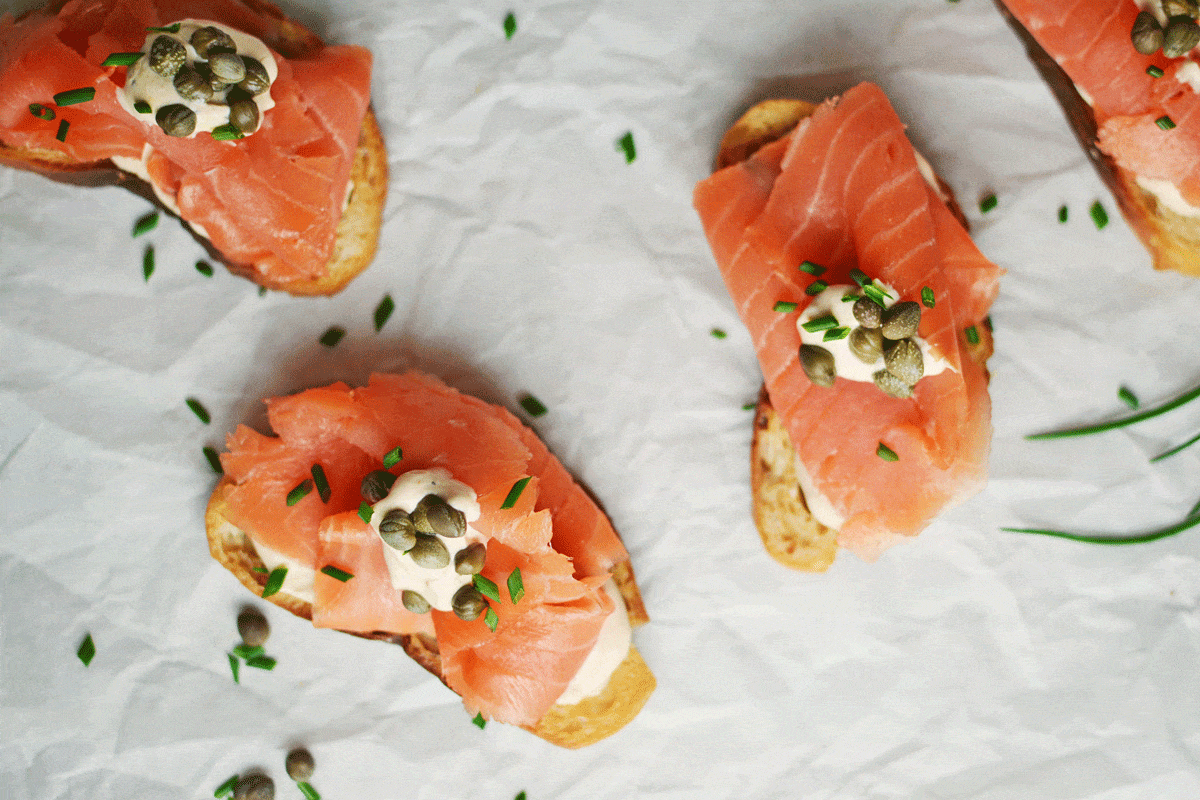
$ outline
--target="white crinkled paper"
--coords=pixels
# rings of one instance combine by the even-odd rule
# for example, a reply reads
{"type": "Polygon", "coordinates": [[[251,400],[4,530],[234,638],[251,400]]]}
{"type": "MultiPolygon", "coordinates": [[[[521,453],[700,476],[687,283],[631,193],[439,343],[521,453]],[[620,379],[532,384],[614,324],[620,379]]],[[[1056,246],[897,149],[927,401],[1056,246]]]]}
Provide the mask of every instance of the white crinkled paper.
{"type": "Polygon", "coordinates": [[[1068,130],[1064,117],[990,2],[926,0],[649,3],[611,0],[481,3],[298,0],[283,7],[331,41],[363,44],[375,52],[374,105],[389,146],[390,193],[377,261],[339,296],[319,300],[267,294],[221,271],[208,280],[192,268],[204,252],[173,218],[138,240],[128,232],[149,204],[118,189],[82,189],[0,167],[0,798],[204,798],[232,774],[261,768],[277,780],[277,798],[301,798],[282,770],[287,749],[304,743],[318,762],[312,783],[325,798],[632,798],[921,798],[947,800],[1191,800],[1200,796],[1200,692],[1197,687],[1200,532],[1137,547],[1107,548],[1000,532],[1001,525],[1139,532],[1180,520],[1200,496],[1200,447],[1152,466],[1147,458],[1200,431],[1200,408],[1187,408],[1128,430],[1075,441],[1026,442],[1024,434],[1119,413],[1122,384],[1152,404],[1200,383],[1200,281],[1155,272],[1068,130]],[[206,553],[202,513],[215,478],[201,452],[242,422],[263,426],[262,397],[412,365],[511,409],[529,391],[551,409],[533,427],[603,502],[629,546],[652,622],[635,634],[659,687],[639,717],[618,735],[579,752],[560,750],[514,727],[473,727],[458,699],[394,647],[318,629],[267,604],[275,671],[245,669],[235,685],[225,655],[236,643],[235,614],[251,596],[206,553]],[[749,515],[747,448],[759,370],[690,204],[693,184],[708,173],[720,133],[749,102],[786,91],[839,91],[864,78],[882,84],[920,148],[960,196],[982,251],[1005,268],[991,363],[995,434],[989,487],[871,565],[843,554],[824,576],[789,572],[765,555],[749,515]],[[397,310],[378,334],[370,315],[386,292],[397,310]],[[89,631],[98,653],[85,669],[74,652],[89,631]],[[1099,198],[1113,221],[1097,231],[1086,209],[1099,198]],[[631,130],[638,158],[628,165],[614,142],[631,130]],[[334,350],[317,342],[331,324],[348,330],[334,350]],[[158,269],[143,281],[142,250],[154,245],[158,269]],[[213,415],[204,426],[184,403],[195,396],[213,415]],[[976,202],[994,191],[999,206],[984,216],[976,202]],[[512,10],[518,31],[506,41],[501,20],[512,10]]]}

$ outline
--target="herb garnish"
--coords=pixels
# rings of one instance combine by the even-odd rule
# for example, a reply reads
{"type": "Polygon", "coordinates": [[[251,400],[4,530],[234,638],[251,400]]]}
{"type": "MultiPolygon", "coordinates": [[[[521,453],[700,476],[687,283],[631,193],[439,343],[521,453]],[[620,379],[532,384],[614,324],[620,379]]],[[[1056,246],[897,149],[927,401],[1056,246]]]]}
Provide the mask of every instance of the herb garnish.
{"type": "Polygon", "coordinates": [[[886,307],[886,300],[891,298],[890,294],[872,282],[862,285],[863,294],[881,307],[886,307]]]}
{"type": "Polygon", "coordinates": [[[214,797],[220,798],[224,795],[232,793],[235,788],[240,776],[236,774],[218,787],[214,792],[214,797]]]}
{"type": "Polygon", "coordinates": [[[155,27],[151,26],[146,28],[146,32],[174,33],[178,33],[180,29],[181,23],[178,22],[164,27],[155,27]]]}
{"type": "Polygon", "coordinates": [[[370,524],[373,513],[373,507],[364,501],[359,504],[358,515],[363,522],[367,524],[370,524]]]}
{"type": "Polygon", "coordinates": [[[1154,65],[1151,65],[1145,69],[1146,74],[1154,78],[1160,78],[1164,76],[1164,71],[1160,68],[1154,65]]]}
{"type": "Polygon", "coordinates": [[[285,580],[288,571],[286,566],[279,566],[272,570],[269,574],[261,596],[265,599],[277,593],[281,588],[285,580]]]}
{"type": "Polygon", "coordinates": [[[836,318],[832,315],[826,315],[803,323],[801,327],[807,332],[812,333],[829,330],[838,327],[836,318]]]}
{"type": "Polygon", "coordinates": [[[1026,440],[1038,440],[1064,438],[1102,432],[1130,425],[1165,413],[1181,406],[1200,396],[1200,385],[1161,405],[1121,418],[1103,423],[1066,429],[1038,434],[1026,435],[1026,440]]]}
{"type": "Polygon", "coordinates": [[[895,462],[899,460],[898,454],[883,443],[879,441],[876,452],[876,455],[882,459],[889,462],[895,462]]]}
{"type": "Polygon", "coordinates": [[[146,248],[143,255],[143,272],[144,280],[147,282],[155,270],[155,254],[153,246],[149,244],[146,248]]]}
{"type": "Polygon", "coordinates": [[[240,684],[240,663],[237,657],[232,653],[228,653],[227,656],[234,682],[240,684]]]}
{"type": "Polygon", "coordinates": [[[1057,218],[1060,224],[1068,222],[1068,208],[1065,204],[1059,207],[1057,218]]]}
{"type": "Polygon", "coordinates": [[[1037,534],[1086,543],[1110,545],[1124,545],[1145,543],[1172,536],[1200,525],[1200,516],[1193,511],[1182,521],[1174,525],[1141,534],[1124,536],[1115,536],[1100,534],[1082,534],[1050,529],[1022,528],[1001,528],[1001,530],[1008,532],[1037,534]]]}
{"type": "Polygon", "coordinates": [[[387,469],[389,469],[401,461],[403,457],[403,452],[401,447],[397,446],[384,455],[383,460],[383,466],[387,469]]]}
{"type": "Polygon", "coordinates": [[[841,327],[836,327],[825,331],[824,335],[822,340],[825,342],[836,341],[847,338],[850,334],[850,328],[843,326],[841,327]]]}
{"type": "Polygon", "coordinates": [[[498,624],[498,617],[493,609],[489,606],[484,618],[485,623],[492,632],[495,632],[498,624]]]}
{"type": "Polygon", "coordinates": [[[277,663],[276,659],[263,655],[259,655],[246,660],[246,665],[252,667],[269,671],[274,669],[277,663]]]}
{"type": "Polygon", "coordinates": [[[344,328],[337,326],[331,326],[323,333],[319,339],[321,345],[332,348],[336,346],[341,340],[345,336],[346,332],[344,328]]]}
{"type": "Polygon", "coordinates": [[[986,196],[980,201],[979,206],[981,213],[986,213],[994,209],[998,204],[998,199],[994,193],[986,196]]]}
{"type": "Polygon", "coordinates": [[[100,64],[103,67],[130,66],[138,61],[145,53],[140,52],[113,52],[100,64]]]}
{"type": "Polygon", "coordinates": [[[507,579],[507,587],[512,604],[518,603],[525,593],[522,576],[519,567],[513,569],[507,579]]]}
{"type": "Polygon", "coordinates": [[[476,726],[481,729],[485,728],[487,722],[482,716],[481,712],[478,712],[472,720],[472,723],[476,726]]]}
{"type": "Polygon", "coordinates": [[[505,509],[513,508],[527,485],[531,479],[529,475],[514,483],[504,500],[500,508],[505,509]]]}
{"type": "Polygon", "coordinates": [[[146,101],[139,100],[134,103],[135,111],[142,114],[147,114],[151,113],[153,109],[146,101]]]}
{"type": "Polygon", "coordinates": [[[1200,440],[1200,434],[1198,434],[1181,444],[1174,447],[1150,459],[1151,464],[1165,459],[1185,449],[1200,440]]]}
{"type": "Polygon", "coordinates": [[[505,17],[503,21],[503,28],[506,38],[507,39],[511,39],[517,30],[517,23],[514,13],[510,12],[505,17]]]}
{"type": "Polygon", "coordinates": [[[929,286],[924,286],[921,291],[922,304],[927,308],[931,309],[935,307],[936,303],[935,295],[933,291],[929,286]]]}
{"type": "Polygon", "coordinates": [[[1135,394],[1125,386],[1121,386],[1118,391],[1118,397],[1127,405],[1132,409],[1136,409],[1139,407],[1140,403],[1135,394]]]}
{"type": "Polygon", "coordinates": [[[616,149],[623,152],[625,157],[626,163],[632,163],[636,158],[636,151],[632,131],[626,133],[616,141],[616,149]]]}
{"type": "Polygon", "coordinates": [[[526,800],[526,793],[523,789],[515,796],[514,800],[526,800]]]}
{"type": "Polygon", "coordinates": [[[773,307],[773,311],[781,313],[789,313],[793,312],[798,308],[798,304],[796,302],[782,301],[776,301],[773,307]]]}
{"type": "Polygon", "coordinates": [[[320,795],[311,784],[305,781],[298,781],[296,785],[305,796],[306,800],[320,800],[320,795]]]}
{"type": "Polygon", "coordinates": [[[153,211],[144,215],[137,219],[132,229],[132,237],[136,238],[152,230],[157,226],[159,219],[159,215],[157,211],[153,211]]]}
{"type": "Polygon", "coordinates": [[[214,273],[213,267],[207,262],[199,259],[195,264],[195,268],[198,272],[206,277],[212,277],[214,273]]]}
{"type": "Polygon", "coordinates": [[[83,87],[79,88],[57,93],[52,96],[55,104],[60,107],[77,104],[93,100],[96,92],[95,87],[83,87]]]}
{"type": "Polygon", "coordinates": [[[232,654],[242,659],[248,660],[257,656],[262,655],[265,651],[264,647],[260,645],[256,646],[250,646],[245,644],[241,644],[234,647],[232,654]]]}
{"type": "Polygon", "coordinates": [[[849,275],[860,288],[872,281],[864,272],[857,268],[851,268],[849,275]]]}
{"type": "Polygon", "coordinates": [[[385,294],[375,309],[373,315],[374,326],[377,333],[384,327],[395,308],[395,304],[389,294],[385,294]]]}
{"type": "Polygon", "coordinates": [[[821,276],[826,272],[826,268],[808,260],[804,260],[798,267],[801,271],[814,276],[821,276]]]}
{"type": "Polygon", "coordinates": [[[1089,210],[1090,215],[1097,229],[1103,229],[1109,221],[1107,213],[1102,204],[1097,200],[1092,205],[1089,210]]]}
{"type": "Polygon", "coordinates": [[[805,295],[814,296],[819,294],[828,288],[828,284],[823,280],[814,280],[805,290],[805,295]]]}
{"type": "Polygon", "coordinates": [[[713,338],[720,339],[724,339],[727,337],[727,333],[723,329],[717,328],[713,328],[710,330],[710,334],[713,338]]]}
{"type": "Polygon", "coordinates": [[[351,573],[347,572],[331,565],[327,565],[321,568],[320,572],[343,583],[347,582],[355,576],[351,573]]]}
{"type": "Polygon", "coordinates": [[[206,445],[203,449],[203,453],[214,472],[218,474],[224,474],[223,466],[220,461],[218,453],[215,448],[206,445]]]}
{"type": "Polygon", "coordinates": [[[320,464],[313,464],[310,471],[319,496],[323,503],[328,503],[331,496],[331,488],[329,484],[323,468],[320,464]]]}
{"type": "Polygon", "coordinates": [[[70,123],[64,119],[60,121],[56,134],[56,139],[61,142],[65,142],[70,127],[70,123]]]}
{"type": "Polygon", "coordinates": [[[500,598],[499,589],[496,583],[479,573],[472,575],[472,583],[479,592],[486,597],[496,602],[500,602],[500,598]]]}
{"type": "Polygon", "coordinates": [[[209,424],[211,420],[210,414],[200,401],[193,397],[188,397],[185,401],[187,405],[200,421],[205,424],[209,424]]]}
{"type": "Polygon", "coordinates": [[[211,132],[212,139],[219,141],[225,141],[240,140],[246,136],[241,129],[232,124],[227,123],[216,127],[211,132]]]}
{"type": "Polygon", "coordinates": [[[311,479],[306,478],[287,493],[286,504],[289,508],[295,505],[311,492],[314,487],[311,479]]]}
{"type": "Polygon", "coordinates": [[[1167,131],[1174,129],[1176,125],[1172,119],[1167,115],[1163,115],[1155,120],[1155,124],[1162,130],[1167,131]]]}
{"type": "Polygon", "coordinates": [[[977,328],[974,326],[969,326],[963,331],[968,344],[975,345],[979,344],[980,340],[979,334],[977,328]]]}
{"type": "Polygon", "coordinates": [[[55,112],[50,108],[39,103],[31,103],[28,107],[31,114],[38,118],[49,122],[55,118],[55,112]]]}
{"type": "Polygon", "coordinates": [[[548,412],[547,407],[537,398],[530,394],[524,394],[519,399],[519,403],[524,410],[532,417],[540,417],[548,412]]]}
{"type": "Polygon", "coordinates": [[[77,651],[77,656],[85,666],[89,666],[95,655],[96,649],[91,634],[87,633],[84,638],[77,651]]]}

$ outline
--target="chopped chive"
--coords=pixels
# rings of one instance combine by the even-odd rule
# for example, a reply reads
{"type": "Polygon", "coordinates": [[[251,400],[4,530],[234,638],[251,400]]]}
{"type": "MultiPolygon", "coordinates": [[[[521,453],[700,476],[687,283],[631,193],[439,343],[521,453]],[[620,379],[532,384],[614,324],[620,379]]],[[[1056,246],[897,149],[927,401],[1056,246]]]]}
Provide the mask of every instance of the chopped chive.
{"type": "Polygon", "coordinates": [[[842,327],[835,327],[824,332],[823,339],[824,342],[837,341],[847,338],[850,334],[850,328],[844,326],[842,327]]]}
{"type": "Polygon", "coordinates": [[[757,407],[755,403],[746,403],[742,405],[742,410],[746,411],[747,410],[753,410],[757,407]]]}
{"type": "Polygon", "coordinates": [[[395,304],[389,294],[385,294],[374,310],[373,315],[374,326],[377,333],[384,327],[395,308],[395,304]]]}
{"type": "Polygon", "coordinates": [[[145,53],[140,52],[113,52],[105,60],[101,62],[101,66],[106,67],[129,66],[137,62],[145,53]]]}
{"type": "Polygon", "coordinates": [[[258,291],[258,297],[262,297],[266,296],[267,292],[266,286],[259,286],[258,291]]]}
{"type": "Polygon", "coordinates": [[[212,277],[214,274],[214,268],[207,262],[203,260],[198,260],[195,264],[195,268],[198,272],[206,277],[212,277]]]}
{"type": "Polygon", "coordinates": [[[1060,430],[1039,434],[1026,435],[1026,440],[1037,440],[1063,438],[1102,432],[1130,425],[1162,414],[1181,406],[1200,396],[1200,385],[1191,390],[1159,406],[1148,409],[1129,416],[1103,423],[1060,430]]]}
{"type": "Polygon", "coordinates": [[[227,123],[216,127],[211,132],[212,139],[219,141],[225,141],[240,140],[246,136],[241,129],[231,124],[227,123]]]}
{"type": "Polygon", "coordinates": [[[515,796],[514,800],[526,800],[526,793],[523,789],[515,796]]]}
{"type": "Polygon", "coordinates": [[[523,597],[525,593],[522,576],[519,568],[514,568],[507,579],[507,587],[512,603],[515,604],[523,597]]]}
{"type": "Polygon", "coordinates": [[[373,507],[364,501],[361,502],[357,513],[364,523],[370,524],[373,514],[373,507]]]}
{"type": "Polygon", "coordinates": [[[214,472],[218,474],[225,474],[217,450],[209,446],[203,447],[203,453],[214,472]]]}
{"type": "Polygon", "coordinates": [[[385,469],[389,469],[401,461],[403,457],[403,452],[401,447],[397,446],[384,455],[383,460],[383,465],[385,469]]]}
{"type": "Polygon", "coordinates": [[[306,478],[292,489],[288,493],[286,497],[286,505],[290,507],[295,505],[311,492],[313,488],[313,481],[306,478]]]}
{"type": "Polygon", "coordinates": [[[93,100],[96,92],[95,87],[82,87],[79,88],[57,93],[53,97],[54,103],[60,107],[77,104],[93,100]]]}
{"type": "Polygon", "coordinates": [[[472,576],[472,582],[476,589],[486,597],[496,602],[500,602],[500,598],[499,589],[496,583],[481,574],[477,573],[472,576]]]}
{"type": "Polygon", "coordinates": [[[876,452],[876,455],[885,461],[891,462],[895,462],[899,460],[897,453],[879,441],[876,452]]]}
{"type": "Polygon", "coordinates": [[[805,289],[805,295],[814,296],[819,294],[828,288],[828,284],[822,280],[815,280],[805,289]]]}
{"type": "Polygon", "coordinates": [[[144,215],[135,221],[132,231],[132,237],[136,238],[152,230],[157,226],[159,219],[158,211],[154,211],[144,215]]]}
{"type": "Polygon", "coordinates": [[[263,646],[251,646],[243,644],[236,646],[233,650],[233,654],[239,658],[247,660],[255,657],[264,654],[265,650],[263,646]]]}
{"type": "Polygon", "coordinates": [[[1097,229],[1103,229],[1109,221],[1107,213],[1102,204],[1097,200],[1092,205],[1089,210],[1090,215],[1097,229]]]}
{"type": "Polygon", "coordinates": [[[871,280],[864,272],[857,268],[851,268],[849,275],[860,288],[871,282],[871,280]]]}
{"type": "Polygon", "coordinates": [[[934,292],[929,286],[923,287],[921,292],[922,304],[927,308],[934,309],[936,302],[934,292]]]}
{"type": "Polygon", "coordinates": [[[233,792],[235,788],[240,776],[235,774],[217,788],[214,792],[213,796],[219,798],[225,795],[233,792]]]}
{"type": "Polygon", "coordinates": [[[354,575],[331,565],[327,565],[321,568],[320,572],[339,581],[344,583],[352,579],[354,575]]]}
{"type": "Polygon", "coordinates": [[[298,781],[297,786],[305,796],[306,800],[320,800],[320,795],[312,785],[305,781],[298,781]]]}
{"type": "Polygon", "coordinates": [[[507,39],[511,39],[517,30],[517,23],[514,13],[510,12],[505,17],[503,21],[503,28],[506,38],[507,39]]]}
{"type": "Polygon", "coordinates": [[[487,723],[487,722],[482,716],[481,712],[478,712],[472,720],[472,724],[481,729],[484,729],[487,723]]]}
{"type": "Polygon", "coordinates": [[[717,328],[711,328],[710,334],[713,338],[720,339],[724,339],[727,337],[727,333],[723,329],[717,328]]]}
{"type": "Polygon", "coordinates": [[[1060,224],[1068,222],[1068,208],[1064,203],[1058,210],[1058,220],[1060,224]]]}
{"type": "Polygon", "coordinates": [[[1132,409],[1138,409],[1140,402],[1134,393],[1126,387],[1121,386],[1118,391],[1118,397],[1127,405],[1132,409]]]}
{"type": "Polygon", "coordinates": [[[1154,78],[1160,78],[1164,76],[1164,71],[1160,68],[1156,66],[1152,65],[1145,69],[1146,74],[1154,78]]]}
{"type": "Polygon", "coordinates": [[[313,464],[310,470],[314,484],[319,496],[323,503],[328,503],[331,497],[331,488],[329,484],[323,467],[319,464],[313,464]]]}
{"type": "Polygon", "coordinates": [[[149,279],[155,270],[155,253],[152,245],[148,245],[145,249],[143,256],[143,264],[142,264],[144,280],[148,282],[149,279]]]}
{"type": "Polygon", "coordinates": [[[261,595],[264,599],[277,593],[281,589],[286,577],[288,571],[286,566],[279,566],[272,570],[269,574],[261,595]]]}
{"type": "Polygon", "coordinates": [[[84,638],[77,651],[77,656],[85,666],[89,666],[95,655],[96,649],[91,634],[87,633],[84,638]]]}
{"type": "Polygon", "coordinates": [[[820,276],[825,273],[826,268],[808,260],[804,260],[799,266],[799,269],[804,272],[814,276],[820,276]]]}
{"type": "Polygon", "coordinates": [[[833,315],[826,315],[803,323],[801,327],[806,331],[812,333],[828,330],[838,327],[837,320],[833,315]]]}
{"type": "Polygon", "coordinates": [[[164,27],[157,27],[151,26],[146,28],[146,32],[178,33],[182,24],[177,22],[164,27]]]}
{"type": "Polygon", "coordinates": [[[967,342],[972,345],[976,345],[979,344],[980,340],[979,334],[976,326],[969,326],[964,332],[967,342]]]}
{"type": "Polygon", "coordinates": [[[500,509],[508,509],[514,507],[525,488],[531,479],[529,475],[514,483],[502,504],[500,509]]]}
{"type": "Polygon", "coordinates": [[[1181,444],[1166,451],[1150,459],[1151,464],[1165,459],[1185,449],[1200,440],[1200,434],[1198,434],[1181,444]]]}
{"type": "Polygon", "coordinates": [[[773,307],[774,312],[789,313],[793,312],[798,308],[798,304],[796,302],[786,301],[776,301],[773,307]]]}
{"type": "Polygon", "coordinates": [[[886,300],[891,298],[891,295],[873,283],[862,286],[863,295],[871,300],[881,307],[886,308],[886,300]]]}
{"type": "Polygon", "coordinates": [[[627,132],[616,141],[616,149],[623,152],[625,157],[626,163],[632,163],[636,158],[636,150],[632,132],[627,132]]]}
{"type": "Polygon", "coordinates": [[[233,653],[228,653],[227,655],[233,679],[235,683],[240,683],[240,662],[233,653]]]}
{"type": "Polygon", "coordinates": [[[842,302],[854,302],[858,300],[860,296],[850,292],[848,292],[841,297],[842,302]]]}
{"type": "Polygon", "coordinates": [[[197,398],[189,397],[185,400],[186,404],[201,422],[208,425],[211,421],[210,414],[197,398]]]}
{"type": "Polygon", "coordinates": [[[56,139],[61,142],[65,142],[70,127],[70,123],[64,119],[60,121],[56,134],[56,139]]]}
{"type": "Polygon", "coordinates": [[[1199,514],[1200,514],[1200,500],[1198,500],[1196,504],[1192,507],[1187,516],[1190,518],[1199,514]]]}
{"type": "Polygon", "coordinates": [[[488,628],[494,633],[498,624],[498,617],[493,609],[489,606],[485,615],[484,621],[488,628]]]}
{"type": "Polygon", "coordinates": [[[1155,124],[1162,130],[1167,131],[1174,129],[1176,125],[1168,115],[1163,115],[1155,120],[1155,124]]]}
{"type": "Polygon", "coordinates": [[[268,671],[273,670],[277,663],[276,659],[264,655],[260,655],[249,659],[245,662],[247,666],[268,671]]]}
{"type": "Polygon", "coordinates": [[[980,201],[979,206],[981,213],[986,213],[991,211],[999,204],[995,194],[989,194],[980,201]]]}
{"type": "Polygon", "coordinates": [[[1194,527],[1200,524],[1200,515],[1191,514],[1180,523],[1142,534],[1119,536],[1099,534],[1082,534],[1049,529],[1023,528],[1000,528],[1007,532],[1036,534],[1066,539],[1079,542],[1106,545],[1124,545],[1145,543],[1172,536],[1194,527]]]}
{"type": "Polygon", "coordinates": [[[524,394],[519,399],[519,403],[524,410],[532,417],[540,417],[548,412],[547,407],[537,398],[530,394],[524,394]]]}
{"type": "Polygon", "coordinates": [[[55,118],[55,114],[54,110],[40,103],[31,103],[28,107],[31,114],[38,118],[49,122],[55,118]]]}
{"type": "Polygon", "coordinates": [[[321,345],[332,348],[336,346],[346,334],[345,329],[339,326],[331,326],[323,333],[319,339],[321,345]]]}
{"type": "Polygon", "coordinates": [[[141,114],[148,114],[152,112],[152,107],[146,102],[142,100],[137,100],[134,104],[135,111],[141,114]]]}
{"type": "Polygon", "coordinates": [[[251,571],[257,574],[268,574],[268,570],[264,567],[260,566],[251,567],[251,571]]]}

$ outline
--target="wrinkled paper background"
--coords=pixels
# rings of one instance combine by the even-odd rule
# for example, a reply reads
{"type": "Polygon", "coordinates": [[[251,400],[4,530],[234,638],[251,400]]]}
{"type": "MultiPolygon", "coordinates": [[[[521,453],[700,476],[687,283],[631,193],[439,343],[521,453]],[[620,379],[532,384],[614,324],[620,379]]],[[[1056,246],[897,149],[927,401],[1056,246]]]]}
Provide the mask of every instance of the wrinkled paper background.
{"type": "Polygon", "coordinates": [[[192,268],[203,252],[174,218],[139,240],[129,230],[150,205],[118,189],[82,189],[0,167],[0,796],[8,798],[203,798],[233,773],[261,769],[276,778],[278,798],[301,797],[282,770],[285,751],[304,743],[318,761],[312,783],[325,798],[631,798],[922,798],[942,800],[1168,800],[1200,797],[1200,695],[1197,685],[1200,532],[1137,547],[1105,548],[998,531],[1004,524],[1129,533],[1177,522],[1200,496],[1200,447],[1153,466],[1147,458],[1200,431],[1200,407],[1096,438],[1034,444],[1024,434],[1120,413],[1119,386],[1154,404],[1200,380],[1200,282],[1154,271],[1070,134],[1062,114],[990,2],[929,0],[644,3],[627,0],[484,2],[290,0],[282,7],[332,41],[363,44],[375,52],[374,104],[387,140],[392,181],[377,261],[334,299],[266,295],[222,271],[207,279],[192,268]],[[395,648],[313,628],[264,602],[277,669],[229,675],[236,613],[250,595],[207,555],[201,513],[215,478],[201,452],[241,422],[264,425],[261,397],[410,366],[431,370],[457,387],[514,408],[521,392],[536,394],[551,410],[532,425],[603,502],[628,545],[653,622],[636,633],[659,687],[640,716],[618,735],[580,752],[562,751],[514,727],[474,728],[457,698],[395,648]],[[871,565],[842,554],[826,575],[792,573],[767,558],[749,516],[747,447],[760,372],[690,205],[693,184],[708,173],[720,133],[748,103],[772,94],[837,92],[864,78],[883,85],[921,148],[963,200],[980,248],[1008,271],[995,309],[996,353],[991,362],[995,436],[988,489],[871,565]],[[397,306],[379,334],[370,315],[385,292],[397,306]],[[638,158],[627,166],[614,141],[631,130],[638,158]],[[157,250],[157,272],[144,282],[140,262],[147,243],[157,250]],[[88,669],[74,655],[89,631],[98,651],[88,669]],[[1086,211],[1099,198],[1113,221],[1098,231],[1086,211]],[[333,324],[349,332],[334,350],[316,341],[333,324]],[[205,426],[185,406],[195,396],[213,413],[205,426]],[[512,10],[519,30],[506,41],[501,20],[512,10]],[[977,200],[994,191],[1000,204],[984,216],[977,200]]]}

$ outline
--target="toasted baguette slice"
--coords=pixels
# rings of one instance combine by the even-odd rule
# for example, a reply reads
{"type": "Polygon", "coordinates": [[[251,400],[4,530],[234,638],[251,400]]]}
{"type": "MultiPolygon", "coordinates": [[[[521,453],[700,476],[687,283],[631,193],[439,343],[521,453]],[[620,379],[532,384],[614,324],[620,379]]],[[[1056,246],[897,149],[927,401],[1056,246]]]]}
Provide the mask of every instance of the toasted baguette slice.
{"type": "MultiPolygon", "coordinates": [[[[554,705],[530,731],[555,745],[574,749],[594,743],[614,733],[634,718],[645,704],[656,685],[655,678],[632,644],[628,653],[601,692],[572,705],[554,705]]],[[[266,582],[265,568],[247,534],[229,522],[226,516],[226,496],[235,484],[225,477],[218,483],[207,505],[205,520],[210,554],[251,591],[260,597],[266,582]]],[[[381,631],[367,634],[352,633],[363,638],[383,640],[399,645],[425,669],[444,682],[437,642],[427,635],[395,634],[381,631]]],[[[626,561],[616,566],[612,576],[625,602],[625,610],[633,627],[645,624],[648,618],[630,563],[626,561]]],[[[312,608],[309,602],[283,592],[264,598],[298,616],[311,620],[312,608]]]]}
{"type": "MultiPolygon", "coordinates": [[[[824,572],[834,561],[837,549],[837,531],[818,522],[810,512],[797,476],[795,450],[789,435],[775,411],[764,385],[757,401],[751,446],[751,483],[753,516],[765,548],[774,559],[793,570],[824,572]]],[[[731,126],[722,139],[715,163],[717,170],[744,160],[760,148],[782,137],[817,109],[817,105],[797,100],[776,99],[764,101],[752,107],[731,126]]],[[[992,333],[985,327],[979,328],[979,343],[961,342],[968,356],[982,364],[990,357],[992,350],[992,333]]],[[[948,185],[935,175],[939,195],[962,224],[967,228],[967,222],[948,185]]]]}

